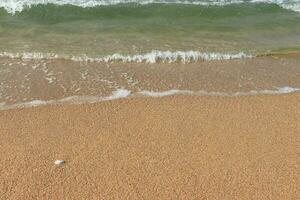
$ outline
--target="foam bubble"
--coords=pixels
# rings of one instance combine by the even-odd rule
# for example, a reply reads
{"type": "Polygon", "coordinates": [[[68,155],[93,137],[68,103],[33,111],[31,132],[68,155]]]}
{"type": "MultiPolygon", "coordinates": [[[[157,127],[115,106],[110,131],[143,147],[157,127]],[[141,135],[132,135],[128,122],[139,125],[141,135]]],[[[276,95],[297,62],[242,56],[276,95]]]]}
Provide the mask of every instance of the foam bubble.
{"type": "Polygon", "coordinates": [[[281,88],[277,88],[277,90],[261,90],[260,93],[265,94],[286,94],[300,91],[300,88],[287,87],[283,87],[281,88]]]}
{"type": "Polygon", "coordinates": [[[71,56],[73,57],[67,56],[60,56],[56,54],[48,53],[42,53],[36,52],[14,53],[4,52],[0,53],[0,57],[16,58],[25,59],[69,59],[74,61],[83,62],[122,62],[129,63],[134,62],[139,63],[143,62],[152,64],[158,62],[169,63],[180,62],[185,63],[201,61],[222,60],[237,59],[250,58],[254,57],[252,55],[248,55],[242,52],[234,54],[228,53],[223,53],[213,52],[209,53],[196,51],[165,51],[153,50],[152,52],[144,54],[130,55],[115,54],[99,57],[77,56],[78,57],[71,56]]]}
{"type": "Polygon", "coordinates": [[[30,59],[28,60],[37,59],[56,59],[63,58],[59,56],[59,55],[51,53],[32,52],[15,53],[7,52],[6,52],[0,52],[0,58],[5,58],[5,57],[14,59],[18,58],[23,59],[30,59]]]}
{"type": "Polygon", "coordinates": [[[158,97],[169,96],[179,94],[191,94],[195,93],[189,90],[178,90],[174,89],[172,90],[165,91],[161,92],[147,91],[142,91],[137,94],[139,94],[143,96],[158,97]]]}
{"type": "Polygon", "coordinates": [[[130,96],[131,92],[131,91],[124,89],[120,89],[116,90],[111,96],[109,96],[101,99],[105,101],[106,100],[113,100],[123,98],[130,96]]]}
{"type": "Polygon", "coordinates": [[[56,100],[35,100],[28,102],[19,103],[11,105],[6,105],[8,104],[2,103],[0,105],[0,110],[7,109],[24,108],[40,106],[44,105],[69,103],[73,104],[92,103],[104,101],[107,101],[119,99],[128,97],[131,95],[131,91],[124,89],[118,89],[111,94],[113,95],[107,96],[72,96],[56,100]]]}
{"type": "Polygon", "coordinates": [[[68,103],[75,104],[90,103],[94,103],[104,101],[109,101],[124,98],[137,96],[138,97],[142,96],[149,97],[160,97],[176,95],[183,95],[206,96],[224,96],[229,97],[242,96],[263,95],[267,95],[286,94],[291,93],[300,92],[300,88],[288,87],[279,87],[281,88],[268,89],[256,90],[252,90],[248,92],[237,92],[233,93],[219,92],[198,91],[186,90],[182,90],[174,89],[160,92],[152,91],[143,91],[135,93],[125,89],[119,89],[114,91],[112,95],[104,97],[100,96],[72,96],[57,100],[47,100],[49,101],[38,100],[10,105],[6,105],[5,103],[0,103],[0,110],[3,110],[19,108],[24,108],[40,106],[52,104],[61,104],[68,103]]]}
{"type": "Polygon", "coordinates": [[[146,91],[142,91],[137,94],[144,96],[159,97],[177,95],[189,95],[208,96],[226,96],[230,97],[237,96],[246,96],[257,95],[261,95],[268,94],[266,95],[279,94],[286,94],[290,93],[299,92],[300,88],[286,87],[282,87],[278,88],[272,89],[252,90],[247,92],[239,92],[229,93],[223,92],[209,91],[211,92],[201,90],[201,91],[181,90],[176,90],[176,89],[160,92],[146,91]]]}

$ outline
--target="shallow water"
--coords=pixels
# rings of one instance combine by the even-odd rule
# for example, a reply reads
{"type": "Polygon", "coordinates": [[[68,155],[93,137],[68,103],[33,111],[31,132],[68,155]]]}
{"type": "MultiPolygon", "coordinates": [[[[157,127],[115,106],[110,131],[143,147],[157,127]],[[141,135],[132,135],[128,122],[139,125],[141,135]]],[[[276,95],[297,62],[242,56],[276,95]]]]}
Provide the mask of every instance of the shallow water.
{"type": "Polygon", "coordinates": [[[49,103],[82,102],[92,102],[130,96],[161,96],[173,94],[210,95],[227,96],[273,94],[296,92],[300,89],[300,65],[299,54],[295,53],[300,51],[300,2],[295,0],[175,0],[10,0],[1,0],[0,5],[0,108],[4,109],[22,106],[41,105],[49,103]],[[282,52],[288,56],[279,56],[282,52]]]}
{"type": "Polygon", "coordinates": [[[138,96],[151,96],[155,97],[178,94],[189,95],[227,96],[231,97],[245,95],[280,94],[284,93],[299,92],[300,88],[300,58],[298,55],[292,56],[274,56],[261,57],[244,59],[205,61],[192,62],[184,64],[180,62],[168,63],[124,63],[120,62],[114,63],[98,62],[75,61],[63,59],[40,59],[0,58],[0,108],[3,109],[27,106],[62,103],[74,103],[95,102],[120,98],[138,96]]]}
{"type": "Polygon", "coordinates": [[[10,0],[3,3],[0,12],[0,52],[7,52],[16,53],[29,52],[53,53],[58,55],[77,56],[87,55],[93,57],[99,57],[118,53],[123,54],[136,55],[148,53],[154,50],[167,51],[200,51],[204,53],[218,52],[225,53],[236,53],[243,52],[249,54],[261,54],[278,51],[300,50],[300,13],[297,9],[300,3],[296,1],[254,1],[216,1],[176,1],[178,3],[165,3],[174,1],[91,1],[87,0],[65,1],[41,1],[51,4],[37,3],[40,1],[24,1],[10,0]]]}

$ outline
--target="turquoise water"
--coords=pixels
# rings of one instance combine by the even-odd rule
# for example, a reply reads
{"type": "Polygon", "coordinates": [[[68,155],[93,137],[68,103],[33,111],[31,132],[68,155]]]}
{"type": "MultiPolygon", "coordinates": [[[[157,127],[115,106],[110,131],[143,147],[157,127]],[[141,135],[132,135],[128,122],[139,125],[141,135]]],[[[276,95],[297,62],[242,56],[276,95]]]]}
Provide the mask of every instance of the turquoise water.
{"type": "Polygon", "coordinates": [[[51,4],[39,4],[38,1],[23,1],[23,4],[9,4],[9,2],[19,2],[12,0],[3,2],[0,11],[0,52],[20,53],[27,52],[38,52],[72,56],[86,55],[96,57],[118,53],[123,54],[135,55],[147,53],[153,50],[168,51],[191,51],[233,53],[244,52],[250,54],[261,54],[279,51],[300,50],[300,13],[297,9],[299,5],[293,2],[298,1],[282,1],[255,3],[248,1],[241,3],[234,3],[234,1],[191,1],[172,3],[165,3],[169,1],[140,1],[145,4],[138,3],[139,1],[130,1],[136,3],[126,3],[126,1],[91,1],[87,0],[63,1],[47,1],[51,4]]]}

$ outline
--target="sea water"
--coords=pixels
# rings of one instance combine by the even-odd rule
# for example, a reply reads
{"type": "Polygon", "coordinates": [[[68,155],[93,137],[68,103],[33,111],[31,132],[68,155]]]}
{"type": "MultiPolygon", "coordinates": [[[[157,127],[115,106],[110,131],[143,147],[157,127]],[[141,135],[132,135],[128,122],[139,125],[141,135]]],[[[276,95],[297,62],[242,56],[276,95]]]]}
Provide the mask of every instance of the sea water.
{"type": "Polygon", "coordinates": [[[114,97],[141,96],[161,96],[172,94],[224,95],[228,96],[296,92],[300,86],[297,77],[300,71],[298,57],[281,59],[271,55],[294,53],[300,51],[300,0],[295,0],[0,0],[0,107],[19,105],[43,105],[47,102],[79,102],[116,99],[114,97]],[[248,61],[254,58],[258,61],[248,61]]]}

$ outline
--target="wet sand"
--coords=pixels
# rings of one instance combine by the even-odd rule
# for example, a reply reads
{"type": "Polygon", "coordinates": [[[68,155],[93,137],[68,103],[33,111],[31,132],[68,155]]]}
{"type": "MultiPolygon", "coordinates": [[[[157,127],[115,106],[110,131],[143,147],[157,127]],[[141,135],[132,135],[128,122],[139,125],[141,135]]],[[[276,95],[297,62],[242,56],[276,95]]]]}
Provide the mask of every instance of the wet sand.
{"type": "Polygon", "coordinates": [[[95,104],[47,106],[23,109],[6,110],[0,111],[0,199],[121,199],[218,199],[222,200],[243,199],[299,199],[300,183],[299,167],[300,115],[300,93],[284,95],[228,97],[171,96],[160,98],[132,98],[103,102],[95,104]],[[62,159],[67,162],[61,166],[54,166],[54,160],[62,159]]]}
{"type": "Polygon", "coordinates": [[[154,64],[140,63],[116,63],[76,62],[69,60],[56,59],[52,60],[29,60],[0,58],[0,109],[2,104],[9,105],[37,100],[55,100],[73,96],[109,96],[118,89],[123,88],[135,93],[146,90],[160,92],[174,89],[183,90],[230,93],[255,91],[288,87],[300,88],[300,54],[275,55],[263,56],[251,59],[226,60],[218,61],[208,61],[189,63],[184,64],[180,63],[158,63],[154,64]]]}

